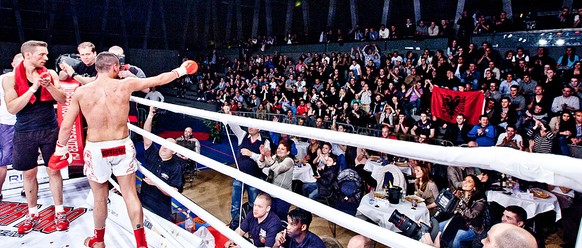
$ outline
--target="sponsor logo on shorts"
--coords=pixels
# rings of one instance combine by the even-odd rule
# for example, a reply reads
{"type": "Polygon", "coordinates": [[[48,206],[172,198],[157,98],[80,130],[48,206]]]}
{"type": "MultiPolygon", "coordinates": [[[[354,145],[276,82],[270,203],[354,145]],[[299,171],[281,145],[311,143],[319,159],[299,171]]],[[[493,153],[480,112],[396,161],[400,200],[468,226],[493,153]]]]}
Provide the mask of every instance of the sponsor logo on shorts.
{"type": "Polygon", "coordinates": [[[116,147],[105,149],[101,149],[102,157],[103,158],[118,156],[127,154],[126,153],[126,147],[124,146],[118,146],[120,147],[116,147]]]}

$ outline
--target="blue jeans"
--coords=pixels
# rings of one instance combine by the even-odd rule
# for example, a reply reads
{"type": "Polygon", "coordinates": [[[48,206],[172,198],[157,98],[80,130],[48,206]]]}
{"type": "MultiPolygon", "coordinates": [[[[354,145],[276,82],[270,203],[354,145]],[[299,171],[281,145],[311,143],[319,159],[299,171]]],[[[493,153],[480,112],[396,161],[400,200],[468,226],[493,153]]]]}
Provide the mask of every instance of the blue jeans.
{"type": "Polygon", "coordinates": [[[568,143],[569,145],[570,141],[567,137],[563,136],[558,136],[557,140],[559,148],[559,152],[562,156],[563,155],[569,156],[570,152],[569,153],[569,148],[568,143]]]}
{"type": "MultiPolygon", "coordinates": [[[[457,231],[452,243],[452,248],[461,248],[461,243],[464,242],[468,241],[472,241],[476,238],[476,234],[470,227],[467,231],[460,229],[457,231]]],[[[439,223],[439,231],[444,232],[445,225],[449,223],[450,219],[439,223]]]]}
{"type": "Polygon", "coordinates": [[[318,186],[317,182],[314,182],[310,183],[303,183],[302,190],[302,195],[314,200],[318,198],[318,186]]]}
{"type": "MultiPolygon", "coordinates": [[[[232,218],[231,225],[236,225],[238,228],[238,224],[241,204],[241,197],[243,193],[243,184],[240,180],[233,179],[232,187],[231,210],[231,216],[232,218]]],[[[258,193],[257,189],[248,185],[244,185],[244,190],[247,191],[249,202],[252,205],[258,193]]]]}
{"type": "Polygon", "coordinates": [[[10,125],[0,124],[0,166],[6,166],[12,163],[12,158],[14,130],[14,125],[10,125]]]}

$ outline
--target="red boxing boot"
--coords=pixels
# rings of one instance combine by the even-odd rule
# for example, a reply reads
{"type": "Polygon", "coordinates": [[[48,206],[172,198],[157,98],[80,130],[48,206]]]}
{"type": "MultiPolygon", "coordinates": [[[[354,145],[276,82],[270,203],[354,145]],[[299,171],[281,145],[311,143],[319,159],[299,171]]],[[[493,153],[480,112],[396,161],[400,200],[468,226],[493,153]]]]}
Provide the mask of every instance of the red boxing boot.
{"type": "Polygon", "coordinates": [[[89,237],[85,239],[84,245],[87,247],[96,248],[103,248],[105,247],[104,240],[105,228],[101,228],[103,229],[95,229],[93,237],[89,237]]]}
{"type": "Polygon", "coordinates": [[[137,248],[148,248],[145,235],[145,231],[143,227],[140,228],[136,229],[134,229],[134,233],[137,245],[137,248]]]}

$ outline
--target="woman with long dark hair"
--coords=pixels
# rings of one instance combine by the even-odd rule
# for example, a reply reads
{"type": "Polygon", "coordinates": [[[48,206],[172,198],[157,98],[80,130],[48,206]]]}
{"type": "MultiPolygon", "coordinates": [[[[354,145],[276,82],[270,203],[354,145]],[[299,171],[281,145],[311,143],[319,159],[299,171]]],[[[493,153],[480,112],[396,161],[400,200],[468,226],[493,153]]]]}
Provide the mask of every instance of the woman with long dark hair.
{"type": "Polygon", "coordinates": [[[478,177],[474,175],[467,175],[462,183],[462,190],[454,192],[460,199],[459,204],[455,210],[452,218],[443,222],[439,223],[440,232],[444,231],[443,238],[446,243],[452,240],[452,248],[460,248],[462,242],[468,242],[473,241],[476,237],[481,235],[485,230],[483,219],[483,214],[487,203],[483,192],[482,191],[482,184],[478,177]],[[448,227],[446,231],[444,230],[445,226],[448,227]]]}
{"type": "Polygon", "coordinates": [[[421,163],[414,168],[414,174],[416,178],[415,183],[415,195],[416,195],[424,199],[427,207],[429,210],[430,216],[434,216],[434,215],[438,209],[435,201],[439,193],[437,186],[434,182],[430,177],[430,169],[428,165],[429,164],[421,163]]]}

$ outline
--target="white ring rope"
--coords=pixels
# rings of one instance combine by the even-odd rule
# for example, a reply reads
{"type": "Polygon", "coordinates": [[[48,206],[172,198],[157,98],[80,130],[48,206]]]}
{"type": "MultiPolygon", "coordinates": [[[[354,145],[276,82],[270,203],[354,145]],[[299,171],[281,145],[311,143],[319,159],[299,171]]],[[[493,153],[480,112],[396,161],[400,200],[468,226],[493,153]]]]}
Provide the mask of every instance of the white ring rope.
{"type": "MultiPolygon", "coordinates": [[[[139,170],[144,176],[148,178],[163,191],[167,193],[194,213],[222,234],[242,247],[247,247],[251,248],[255,246],[245,239],[229,228],[220,220],[199,206],[183,195],[176,191],[170,186],[168,185],[142,166],[140,166],[139,170]]],[[[175,144],[137,127],[129,123],[128,122],[128,127],[132,130],[157,143],[167,147],[175,151],[169,144],[180,147],[180,148],[195,154],[197,153],[175,144]]],[[[179,152],[185,156],[190,156],[183,153],[179,152]]]]}
{"type": "Polygon", "coordinates": [[[144,99],[136,97],[131,97],[131,101],[172,111],[197,117],[221,122],[225,124],[233,124],[297,136],[310,138],[357,147],[361,147],[372,150],[404,157],[452,166],[475,167],[494,170],[526,180],[542,182],[557,186],[569,187],[577,191],[582,191],[582,159],[565,156],[549,154],[530,153],[503,147],[484,147],[476,148],[446,147],[373,137],[314,128],[282,123],[275,123],[268,121],[230,115],[144,99]]]}
{"type": "MultiPolygon", "coordinates": [[[[269,183],[225,165],[174,143],[168,141],[162,138],[133,125],[128,123],[129,129],[151,140],[210,168],[261,190],[275,197],[283,200],[333,222],[339,225],[391,247],[431,247],[415,240],[388,230],[379,226],[354,217],[285,189],[274,186],[269,183]]],[[[241,237],[231,230],[223,223],[207,212],[199,207],[183,195],[173,190],[167,185],[147,171],[143,170],[145,176],[153,180],[155,184],[159,186],[177,200],[195,213],[202,219],[206,221],[212,226],[229,238],[240,244],[241,237]]],[[[251,244],[245,241],[243,248],[247,244],[251,244]]]]}

